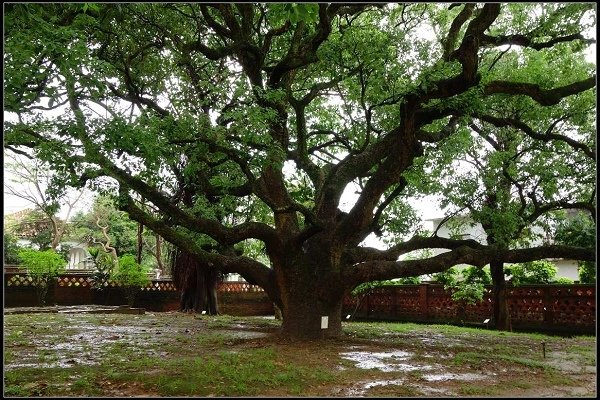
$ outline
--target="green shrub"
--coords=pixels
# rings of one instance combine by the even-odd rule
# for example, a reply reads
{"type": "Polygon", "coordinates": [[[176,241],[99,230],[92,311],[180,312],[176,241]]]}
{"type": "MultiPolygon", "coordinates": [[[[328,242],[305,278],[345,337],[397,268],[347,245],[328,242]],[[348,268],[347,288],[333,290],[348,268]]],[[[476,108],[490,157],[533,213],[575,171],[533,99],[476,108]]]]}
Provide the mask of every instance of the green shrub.
{"type": "Polygon", "coordinates": [[[397,281],[393,281],[392,285],[398,285],[396,284],[405,285],[417,285],[421,283],[421,279],[420,276],[412,276],[414,277],[409,277],[401,278],[397,281]]]}
{"type": "Polygon", "coordinates": [[[462,270],[461,273],[463,277],[463,281],[468,284],[475,283],[483,284],[484,285],[488,285],[492,283],[492,279],[489,270],[489,265],[482,268],[477,267],[473,266],[469,266],[462,270]]]}
{"type": "Polygon", "coordinates": [[[580,278],[580,282],[583,283],[596,284],[596,263],[592,261],[578,261],[578,273],[580,278]]]}
{"type": "Polygon", "coordinates": [[[372,290],[377,287],[383,286],[387,281],[372,281],[370,282],[366,282],[361,284],[357,286],[351,291],[351,295],[353,296],[357,296],[362,294],[366,294],[372,290]]]}
{"type": "MultiPolygon", "coordinates": [[[[590,216],[585,214],[579,214],[574,218],[570,219],[566,218],[559,222],[556,232],[555,237],[556,244],[561,244],[582,247],[594,247],[596,242],[596,224],[590,216]]],[[[585,283],[596,284],[596,263],[593,261],[578,261],[578,267],[579,279],[581,283],[585,283]]]]}
{"type": "Polygon", "coordinates": [[[409,285],[417,285],[421,283],[421,279],[419,275],[414,277],[407,277],[394,280],[372,281],[363,283],[355,287],[351,292],[351,296],[357,296],[362,294],[366,294],[375,288],[380,287],[386,286],[409,285]]]}
{"type": "Polygon", "coordinates": [[[59,274],[64,271],[66,262],[60,254],[53,250],[49,250],[41,251],[33,249],[25,249],[18,252],[18,256],[22,264],[27,270],[27,274],[31,277],[34,287],[35,285],[38,304],[42,306],[46,304],[46,297],[50,286],[59,274]]]}
{"type": "Polygon", "coordinates": [[[451,296],[452,300],[461,303],[472,304],[476,304],[480,302],[483,298],[485,292],[485,288],[483,284],[478,282],[461,282],[449,287],[454,290],[451,296]]]}
{"type": "Polygon", "coordinates": [[[476,304],[482,301],[485,290],[485,285],[488,285],[492,283],[491,275],[489,271],[489,265],[482,268],[473,266],[469,266],[461,270],[462,280],[456,279],[457,272],[450,276],[454,279],[448,279],[449,283],[445,284],[445,289],[453,291],[452,292],[451,298],[458,303],[467,304],[476,304]]]}
{"type": "Polygon", "coordinates": [[[450,286],[454,285],[457,281],[458,271],[455,267],[452,267],[447,270],[442,272],[436,273],[432,275],[432,281],[446,286],[450,286]]]}
{"type": "Polygon", "coordinates": [[[556,279],[551,283],[558,284],[572,284],[575,282],[571,279],[566,277],[561,277],[556,279]]]}
{"type": "Polygon", "coordinates": [[[551,262],[543,260],[539,260],[537,261],[528,262],[520,264],[513,264],[505,268],[505,273],[508,275],[512,275],[511,281],[514,286],[528,284],[547,284],[552,282],[557,272],[557,268],[551,262]]]}
{"type": "Polygon", "coordinates": [[[118,265],[114,272],[111,275],[111,279],[121,287],[127,299],[129,306],[133,306],[135,298],[140,289],[150,283],[150,279],[148,275],[149,270],[137,263],[134,256],[129,254],[119,257],[118,265]]]}

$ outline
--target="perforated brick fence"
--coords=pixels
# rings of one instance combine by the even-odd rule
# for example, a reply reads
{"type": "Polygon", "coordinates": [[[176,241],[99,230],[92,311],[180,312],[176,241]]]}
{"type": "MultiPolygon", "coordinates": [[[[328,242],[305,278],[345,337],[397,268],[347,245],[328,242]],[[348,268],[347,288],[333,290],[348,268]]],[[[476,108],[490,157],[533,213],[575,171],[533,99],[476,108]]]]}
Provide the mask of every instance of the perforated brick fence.
{"type": "MultiPolygon", "coordinates": [[[[452,300],[450,292],[441,285],[424,283],[419,285],[402,285],[376,288],[366,296],[347,296],[344,300],[343,313],[354,318],[416,322],[474,324],[484,325],[484,321],[492,317],[491,286],[486,287],[483,301],[474,305],[458,303],[452,300]]],[[[560,332],[585,333],[594,334],[596,325],[596,285],[572,284],[568,285],[531,285],[508,288],[508,305],[513,328],[560,332]]],[[[86,271],[65,273],[59,276],[48,292],[47,304],[68,305],[94,304],[113,305],[127,304],[125,298],[115,283],[110,283],[102,290],[93,290],[90,273],[86,271]]],[[[274,315],[273,305],[261,287],[244,282],[221,282],[218,287],[218,300],[221,313],[233,315],[274,315]]],[[[134,306],[156,311],[169,311],[179,309],[180,293],[170,279],[153,279],[137,296],[134,306]]],[[[25,272],[12,268],[4,271],[4,306],[9,307],[36,306],[35,290],[25,272]]]]}
{"type": "MultiPolygon", "coordinates": [[[[364,297],[346,297],[344,301],[344,314],[352,314],[355,318],[378,319],[419,322],[484,324],[485,319],[491,319],[492,310],[491,286],[486,287],[483,299],[480,303],[472,305],[458,303],[452,300],[450,291],[446,291],[442,285],[432,284],[421,284],[381,287],[377,288],[364,297]]],[[[531,285],[508,288],[507,301],[513,328],[523,329],[546,330],[558,332],[594,333],[596,324],[596,286],[587,284],[571,284],[567,285],[531,285]]]]}

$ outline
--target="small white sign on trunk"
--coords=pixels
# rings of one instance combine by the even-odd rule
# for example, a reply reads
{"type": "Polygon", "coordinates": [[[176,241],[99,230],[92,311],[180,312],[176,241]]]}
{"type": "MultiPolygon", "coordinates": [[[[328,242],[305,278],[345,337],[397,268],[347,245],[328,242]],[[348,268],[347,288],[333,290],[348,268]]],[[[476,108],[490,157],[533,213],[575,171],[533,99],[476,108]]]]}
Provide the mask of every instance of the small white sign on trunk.
{"type": "Polygon", "coordinates": [[[328,327],[328,316],[322,316],[321,319],[321,329],[327,329],[328,327]]]}

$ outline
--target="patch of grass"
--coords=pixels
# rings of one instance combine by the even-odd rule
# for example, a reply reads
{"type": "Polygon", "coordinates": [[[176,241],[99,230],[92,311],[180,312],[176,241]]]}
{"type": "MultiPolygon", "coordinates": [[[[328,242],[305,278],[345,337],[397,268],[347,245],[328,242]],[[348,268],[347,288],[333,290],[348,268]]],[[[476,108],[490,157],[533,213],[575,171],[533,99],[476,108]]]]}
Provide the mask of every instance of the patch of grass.
{"type": "Polygon", "coordinates": [[[424,375],[423,371],[417,370],[411,370],[413,371],[409,371],[407,374],[411,379],[412,380],[422,380],[424,375]]]}
{"type": "Polygon", "coordinates": [[[93,386],[91,382],[89,381],[87,377],[80,377],[73,382],[71,388],[75,391],[89,393],[92,391],[93,386]]]}
{"type": "Polygon", "coordinates": [[[70,368],[63,368],[59,367],[51,368],[40,368],[30,367],[13,370],[5,372],[5,395],[24,397],[53,396],[59,396],[64,395],[70,390],[69,386],[80,394],[90,396],[102,394],[99,388],[93,383],[95,379],[95,372],[90,372],[89,367],[83,366],[77,366],[70,368]],[[47,383],[48,378],[51,377],[51,384],[47,383]]]}
{"type": "Polygon", "coordinates": [[[280,320],[268,318],[260,317],[245,317],[245,320],[255,326],[260,327],[276,328],[281,327],[281,325],[282,321],[280,320]]]}
{"type": "Polygon", "coordinates": [[[534,387],[534,386],[529,379],[523,378],[519,378],[506,383],[505,386],[510,386],[521,389],[530,389],[534,387]]]}
{"type": "Polygon", "coordinates": [[[37,352],[38,357],[38,361],[41,363],[46,363],[56,361],[59,359],[59,355],[56,352],[49,349],[42,349],[37,352]]]}
{"type": "Polygon", "coordinates": [[[380,337],[384,335],[386,331],[381,325],[381,323],[352,322],[347,322],[342,324],[342,331],[347,335],[351,337],[362,338],[376,338],[380,337]]]}
{"type": "Polygon", "coordinates": [[[522,357],[520,357],[504,354],[498,354],[497,352],[486,349],[482,349],[478,352],[468,351],[457,352],[451,362],[455,365],[469,365],[478,368],[482,367],[490,363],[496,363],[500,360],[515,365],[519,365],[535,369],[546,369],[551,368],[543,362],[522,357]]]}
{"type": "Polygon", "coordinates": [[[457,352],[454,357],[451,361],[452,364],[461,366],[470,365],[476,367],[480,367],[484,365],[484,362],[488,361],[487,355],[484,353],[480,353],[469,351],[465,351],[461,352],[457,352]]]}
{"type": "Polygon", "coordinates": [[[597,361],[597,356],[596,349],[589,346],[574,345],[566,348],[569,353],[573,353],[580,357],[581,361],[587,365],[596,365],[597,361]]]}
{"type": "Polygon", "coordinates": [[[6,330],[5,328],[5,333],[4,342],[12,346],[24,346],[30,344],[30,340],[27,336],[23,330],[6,330]]]}
{"type": "Polygon", "coordinates": [[[4,390],[4,395],[10,397],[12,396],[17,397],[29,397],[30,394],[28,390],[19,385],[11,384],[6,384],[4,390]]]}
{"type": "MultiPolygon", "coordinates": [[[[507,386],[494,381],[465,383],[455,395],[503,395],[512,389],[533,389],[539,385],[570,386],[580,384],[576,377],[566,376],[555,370],[542,356],[539,337],[544,337],[549,350],[558,358],[595,365],[596,356],[594,339],[561,338],[523,333],[498,332],[467,327],[388,322],[343,322],[343,330],[348,338],[316,343],[283,343],[269,339],[249,340],[227,329],[248,330],[279,327],[282,321],[258,317],[202,316],[197,320],[191,315],[158,313],[154,315],[13,315],[10,323],[5,322],[5,366],[12,364],[5,374],[5,395],[22,397],[41,396],[91,396],[114,395],[115,385],[124,384],[136,394],[150,393],[162,396],[294,396],[329,395],[329,389],[369,379],[388,378],[385,372],[355,368],[352,361],[340,358],[339,353],[347,350],[348,346],[359,344],[375,352],[396,349],[415,352],[410,361],[426,364],[440,363],[450,371],[463,371],[464,367],[485,368],[489,365],[509,371],[507,386]],[[12,368],[21,360],[34,361],[51,359],[57,355],[69,358],[87,357],[100,363],[92,366],[75,363],[68,368],[12,368]],[[97,335],[100,342],[83,341],[69,351],[58,353],[48,349],[54,344],[72,343],[83,330],[96,325],[103,326],[97,335]],[[133,327],[125,337],[106,341],[106,331],[113,325],[123,332],[122,327],[133,327]],[[65,329],[75,336],[63,335],[65,329]],[[532,373],[535,379],[527,379],[528,373],[532,373]],[[347,367],[343,371],[335,366],[347,367]]],[[[413,371],[406,374],[407,385],[376,386],[368,391],[369,395],[417,397],[420,393],[409,381],[422,383],[423,371],[413,371]]]]}
{"type": "Polygon", "coordinates": [[[208,328],[217,328],[230,327],[233,323],[236,317],[228,315],[221,315],[211,316],[204,315],[200,316],[196,316],[195,318],[205,320],[208,328]]]}
{"type": "Polygon", "coordinates": [[[459,394],[468,395],[491,396],[498,394],[498,389],[493,386],[484,386],[480,384],[463,384],[459,386],[458,391],[459,394]]]}
{"type": "Polygon", "coordinates": [[[548,385],[565,386],[574,386],[578,382],[569,376],[557,371],[547,370],[544,376],[545,383],[548,385]]]}
{"type": "Polygon", "coordinates": [[[214,332],[206,331],[198,334],[195,338],[195,342],[201,346],[208,346],[210,345],[215,346],[223,345],[227,340],[233,337],[222,332],[214,332]]]}
{"type": "Polygon", "coordinates": [[[547,369],[552,368],[543,362],[520,357],[510,356],[500,354],[495,358],[502,360],[515,364],[517,364],[536,369],[547,369]]]}
{"type": "Polygon", "coordinates": [[[321,368],[307,368],[302,366],[287,364],[277,360],[277,354],[273,348],[260,348],[256,349],[248,349],[243,352],[227,352],[223,351],[213,355],[172,359],[161,359],[151,358],[141,359],[130,363],[132,369],[141,371],[130,378],[143,383],[146,388],[155,390],[163,396],[250,396],[259,394],[269,389],[278,388],[291,394],[300,395],[307,386],[324,382],[332,379],[332,374],[321,368]],[[153,374],[143,377],[143,373],[145,365],[150,365],[161,370],[158,374],[153,374]]]}
{"type": "Polygon", "coordinates": [[[4,350],[3,359],[4,365],[12,363],[15,359],[15,357],[13,351],[8,348],[5,347],[4,350]]]}

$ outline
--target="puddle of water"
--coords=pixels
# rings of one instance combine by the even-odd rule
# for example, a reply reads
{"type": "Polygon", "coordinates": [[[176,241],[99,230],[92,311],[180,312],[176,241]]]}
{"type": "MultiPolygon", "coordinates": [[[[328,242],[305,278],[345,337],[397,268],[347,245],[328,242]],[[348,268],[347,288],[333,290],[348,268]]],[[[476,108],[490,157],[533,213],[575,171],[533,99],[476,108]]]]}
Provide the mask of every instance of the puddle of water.
{"type": "Polygon", "coordinates": [[[52,362],[45,363],[41,363],[38,361],[34,362],[5,364],[4,367],[5,370],[9,370],[25,368],[37,368],[41,369],[60,368],[70,368],[77,365],[94,365],[99,363],[93,360],[86,360],[78,357],[77,359],[63,359],[52,362]]]}
{"type": "Polygon", "coordinates": [[[437,397],[445,397],[454,395],[452,391],[442,388],[437,388],[428,386],[416,385],[416,386],[423,395],[429,395],[437,397]]]}
{"type": "Polygon", "coordinates": [[[430,382],[438,381],[455,380],[459,380],[470,381],[486,379],[486,376],[481,374],[471,373],[445,373],[443,374],[427,374],[422,376],[422,378],[430,382]]]}
{"type": "Polygon", "coordinates": [[[449,354],[444,354],[438,353],[434,354],[428,353],[426,353],[421,356],[427,358],[444,359],[448,359],[453,357],[453,355],[449,354]]]}
{"type": "Polygon", "coordinates": [[[406,361],[412,357],[413,353],[397,350],[398,351],[384,352],[373,352],[359,351],[340,353],[342,358],[355,362],[357,368],[366,369],[378,369],[384,372],[403,371],[408,372],[418,370],[425,370],[433,368],[429,365],[411,364],[402,361],[406,361]]]}
{"type": "Polygon", "coordinates": [[[401,379],[397,379],[395,380],[382,380],[378,381],[370,382],[364,385],[364,387],[366,390],[379,386],[387,386],[394,385],[399,386],[405,381],[401,379]]]}
{"type": "Polygon", "coordinates": [[[353,397],[362,396],[366,395],[367,391],[375,387],[382,386],[399,386],[404,383],[404,379],[396,379],[394,380],[383,380],[364,382],[359,383],[350,388],[344,389],[344,396],[349,397],[353,397]]]}

